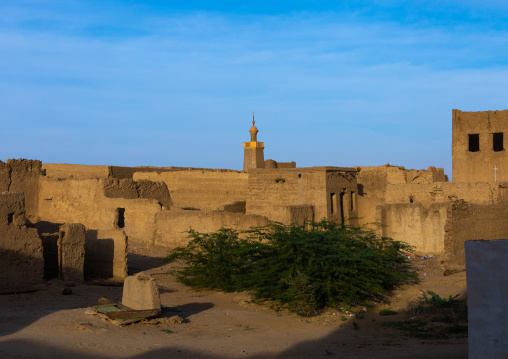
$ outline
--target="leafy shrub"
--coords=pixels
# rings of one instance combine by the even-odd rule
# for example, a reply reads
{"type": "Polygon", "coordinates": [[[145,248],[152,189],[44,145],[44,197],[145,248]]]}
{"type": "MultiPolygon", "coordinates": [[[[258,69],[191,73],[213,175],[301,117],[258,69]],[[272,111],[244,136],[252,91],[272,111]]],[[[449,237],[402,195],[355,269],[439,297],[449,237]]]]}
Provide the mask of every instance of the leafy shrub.
{"type": "Polygon", "coordinates": [[[378,237],[371,231],[356,227],[340,225],[324,220],[308,225],[307,229],[293,225],[288,226],[276,223],[263,227],[255,228],[244,233],[249,236],[245,239],[239,238],[239,232],[224,228],[212,233],[200,233],[189,230],[190,241],[187,246],[175,249],[166,260],[181,259],[188,266],[176,272],[178,280],[191,286],[205,288],[215,288],[227,291],[252,291],[257,299],[271,299],[287,305],[289,309],[302,315],[309,315],[319,308],[326,307],[339,307],[340,303],[357,304],[374,295],[378,295],[404,281],[415,281],[417,277],[416,273],[408,269],[408,260],[403,254],[411,251],[412,247],[404,243],[384,237],[378,237]]]}
{"type": "Polygon", "coordinates": [[[394,315],[398,314],[399,313],[395,311],[390,309],[381,309],[380,311],[379,309],[379,314],[383,316],[394,315]]]}
{"type": "Polygon", "coordinates": [[[442,307],[451,307],[457,305],[460,301],[456,299],[461,294],[457,294],[454,296],[450,295],[449,298],[442,298],[437,294],[432,291],[428,290],[426,291],[430,296],[429,298],[424,291],[421,291],[423,297],[419,297],[420,302],[422,302],[431,306],[442,307]]]}

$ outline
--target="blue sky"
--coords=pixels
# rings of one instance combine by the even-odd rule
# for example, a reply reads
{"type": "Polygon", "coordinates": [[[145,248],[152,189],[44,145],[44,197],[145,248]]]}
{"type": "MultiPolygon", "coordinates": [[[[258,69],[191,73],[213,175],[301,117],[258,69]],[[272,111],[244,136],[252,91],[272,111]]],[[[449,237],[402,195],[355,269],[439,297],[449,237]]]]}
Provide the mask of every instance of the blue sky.
{"type": "Polygon", "coordinates": [[[411,168],[442,167],[451,176],[451,109],[471,111],[508,109],[508,3],[500,1],[308,1],[235,2],[231,1],[50,1],[0,0],[0,123],[1,127],[0,158],[31,158],[53,163],[211,167],[241,169],[243,158],[242,142],[249,139],[251,112],[255,111],[260,141],[265,141],[265,159],[296,161],[298,166],[332,165],[345,166],[394,164],[411,168]]]}

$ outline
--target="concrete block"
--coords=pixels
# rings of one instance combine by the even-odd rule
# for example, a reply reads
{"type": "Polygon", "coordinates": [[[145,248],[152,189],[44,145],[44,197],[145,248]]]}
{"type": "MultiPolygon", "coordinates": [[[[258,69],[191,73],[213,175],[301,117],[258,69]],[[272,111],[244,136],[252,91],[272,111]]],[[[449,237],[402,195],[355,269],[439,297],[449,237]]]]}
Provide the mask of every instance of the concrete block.
{"type": "Polygon", "coordinates": [[[136,310],[157,309],[161,308],[160,294],[154,279],[143,273],[139,273],[135,275],[127,277],[124,282],[122,304],[136,310]]]}
{"type": "Polygon", "coordinates": [[[508,240],[492,240],[488,241],[475,240],[465,242],[467,283],[468,303],[468,331],[469,359],[489,358],[491,359],[508,358],[508,303],[506,299],[508,295],[508,240]]]}

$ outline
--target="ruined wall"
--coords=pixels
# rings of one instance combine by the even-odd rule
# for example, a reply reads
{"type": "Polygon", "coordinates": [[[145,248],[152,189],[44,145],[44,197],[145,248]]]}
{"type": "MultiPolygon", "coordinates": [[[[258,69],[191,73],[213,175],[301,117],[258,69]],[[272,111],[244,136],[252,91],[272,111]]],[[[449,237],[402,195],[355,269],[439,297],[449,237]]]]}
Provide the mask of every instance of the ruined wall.
{"type": "Polygon", "coordinates": [[[134,173],[134,181],[148,180],[156,182],[164,182],[168,188],[172,202],[174,207],[179,208],[207,210],[221,210],[226,205],[239,201],[245,201],[247,197],[248,183],[248,174],[243,172],[224,170],[183,170],[158,173],[142,172],[134,173]]]}
{"type": "Polygon", "coordinates": [[[350,211],[349,199],[352,191],[355,199],[357,188],[356,180],[354,176],[355,170],[330,167],[316,167],[312,168],[254,170],[249,172],[248,195],[246,213],[264,215],[274,221],[285,223],[291,223],[287,206],[304,205],[314,206],[314,219],[318,221],[324,218],[340,221],[342,216],[341,207],[341,193],[347,193],[343,198],[344,217],[353,217],[356,213],[350,211]]]}
{"type": "Polygon", "coordinates": [[[38,235],[37,230],[33,228],[27,228],[25,224],[26,223],[24,202],[24,195],[20,193],[2,193],[0,196],[0,293],[7,293],[27,291],[36,289],[43,283],[44,271],[44,264],[42,242],[38,235]]]}
{"type": "Polygon", "coordinates": [[[67,178],[80,179],[101,178],[105,178],[110,177],[110,166],[100,165],[90,165],[68,164],[63,164],[45,163],[41,165],[45,172],[47,177],[67,179],[67,178]]]}
{"type": "Polygon", "coordinates": [[[210,232],[215,231],[223,227],[239,230],[247,230],[253,227],[267,225],[269,222],[267,218],[259,215],[248,215],[236,213],[220,212],[212,211],[173,210],[169,211],[164,211],[157,214],[155,220],[155,224],[154,245],[169,248],[186,245],[189,240],[187,232],[190,228],[199,232],[210,232]]]}
{"type": "Polygon", "coordinates": [[[128,240],[124,230],[115,229],[117,230],[86,230],[85,255],[85,275],[87,279],[96,279],[100,278],[105,279],[112,278],[119,279],[123,279],[127,277],[127,260],[128,240]]]}
{"type": "Polygon", "coordinates": [[[60,225],[58,243],[60,255],[60,279],[62,280],[81,283],[84,282],[84,271],[85,249],[85,227],[79,223],[78,223],[60,225]]]}
{"type": "Polygon", "coordinates": [[[286,217],[287,219],[287,223],[291,224],[295,224],[303,227],[306,223],[315,222],[314,213],[314,207],[311,205],[291,205],[286,207],[287,212],[286,217]]]}
{"type": "Polygon", "coordinates": [[[115,229],[122,228],[133,242],[148,242],[152,240],[154,225],[154,215],[161,210],[161,205],[155,199],[142,199],[106,198],[104,191],[108,179],[82,179],[84,180],[47,178],[41,177],[39,211],[41,220],[56,223],[81,223],[90,229],[115,229]]]}
{"type": "Polygon", "coordinates": [[[436,168],[431,166],[426,170],[405,169],[404,167],[385,165],[386,166],[366,167],[360,167],[357,177],[359,197],[358,200],[358,215],[360,224],[372,223],[377,221],[376,212],[376,207],[388,203],[405,203],[420,202],[430,205],[437,197],[431,198],[431,193],[436,186],[442,187],[443,184],[448,183],[448,179],[442,168],[436,168]],[[415,193],[418,193],[418,199],[414,199],[415,193]]]}
{"type": "Polygon", "coordinates": [[[34,222],[37,218],[39,183],[39,177],[43,175],[42,165],[40,161],[36,160],[14,159],[8,159],[5,163],[0,160],[0,192],[23,193],[25,194],[25,209],[27,218],[34,222]]]}
{"type": "Polygon", "coordinates": [[[265,159],[265,163],[264,168],[269,169],[274,169],[278,168],[282,169],[287,168],[296,168],[296,162],[292,161],[293,162],[280,162],[270,159],[266,160],[265,159]]]}
{"type": "Polygon", "coordinates": [[[107,198],[116,198],[133,199],[138,198],[155,199],[165,208],[169,209],[172,203],[169,191],[165,183],[163,182],[155,182],[147,180],[135,181],[131,179],[116,179],[111,178],[103,180],[104,186],[104,193],[107,198]]]}
{"type": "Polygon", "coordinates": [[[508,199],[508,184],[501,182],[463,183],[447,182],[438,182],[431,184],[413,184],[387,185],[386,198],[386,203],[408,203],[417,202],[428,206],[433,203],[440,202],[447,202],[458,199],[463,199],[469,202],[482,203],[501,200],[508,199]]]}
{"type": "Polygon", "coordinates": [[[508,238],[508,201],[505,200],[493,203],[474,204],[459,200],[449,204],[445,229],[445,251],[451,254],[458,264],[464,264],[465,259],[464,248],[464,243],[469,240],[488,240],[504,238],[508,238]]]}
{"type": "Polygon", "coordinates": [[[495,175],[495,166],[498,168],[497,173],[497,181],[508,181],[508,154],[506,150],[506,141],[508,134],[508,110],[500,111],[465,112],[458,110],[452,110],[452,160],[453,182],[493,182],[495,175]],[[498,148],[495,148],[494,133],[502,134],[498,148]],[[471,137],[476,135],[476,140],[471,137]]]}
{"type": "Polygon", "coordinates": [[[427,207],[419,203],[392,203],[378,207],[378,222],[383,224],[382,235],[400,241],[402,241],[414,246],[417,251],[430,254],[442,253],[445,249],[444,245],[445,239],[445,225],[447,221],[447,213],[448,203],[434,203],[427,207]]]}

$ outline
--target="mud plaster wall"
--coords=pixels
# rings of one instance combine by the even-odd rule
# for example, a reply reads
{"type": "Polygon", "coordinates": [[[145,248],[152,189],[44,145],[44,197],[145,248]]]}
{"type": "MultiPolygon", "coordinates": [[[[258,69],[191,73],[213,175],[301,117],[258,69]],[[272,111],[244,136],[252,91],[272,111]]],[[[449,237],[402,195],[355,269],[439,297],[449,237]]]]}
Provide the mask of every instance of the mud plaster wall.
{"type": "Polygon", "coordinates": [[[116,179],[111,178],[107,179],[104,179],[104,193],[107,198],[122,198],[127,199],[144,198],[157,200],[160,204],[166,208],[171,208],[172,203],[168,189],[164,182],[155,182],[147,180],[135,181],[131,179],[116,179]]]}
{"type": "Polygon", "coordinates": [[[464,244],[467,240],[490,240],[495,239],[508,238],[508,201],[505,200],[494,203],[478,204],[469,203],[464,201],[457,201],[449,204],[448,209],[448,218],[445,229],[445,251],[453,255],[453,257],[458,264],[464,264],[465,259],[464,244]]]}
{"type": "Polygon", "coordinates": [[[0,192],[25,193],[25,207],[26,215],[31,221],[35,221],[37,218],[39,182],[39,177],[43,175],[42,166],[41,162],[37,160],[9,159],[5,163],[0,160],[0,192]]]}
{"type": "Polygon", "coordinates": [[[431,254],[442,253],[445,249],[445,225],[447,221],[447,213],[448,203],[433,203],[427,208],[419,203],[397,203],[395,204],[386,204],[379,207],[378,215],[382,216],[377,220],[384,225],[382,229],[382,235],[415,246],[416,251],[431,254]]]}
{"type": "Polygon", "coordinates": [[[175,171],[159,173],[140,172],[134,173],[134,181],[149,180],[156,182],[162,181],[166,184],[174,207],[179,208],[185,208],[205,210],[218,210],[223,209],[225,205],[232,204],[238,201],[245,201],[247,196],[248,184],[248,174],[243,172],[222,170],[190,170],[186,171],[175,171]]]}
{"type": "Polygon", "coordinates": [[[489,182],[494,181],[494,165],[498,167],[497,176],[497,181],[508,181],[508,153],[506,149],[508,145],[508,110],[500,111],[464,112],[457,110],[452,110],[452,160],[453,182],[489,182]],[[493,150],[493,133],[504,132],[504,142],[503,146],[504,150],[497,152],[493,150]],[[469,134],[479,134],[479,152],[469,152],[469,134]]]}
{"type": "Polygon", "coordinates": [[[77,282],[79,283],[84,282],[84,271],[85,249],[85,227],[79,223],[75,223],[71,224],[65,224],[60,226],[59,235],[60,236],[59,243],[59,250],[61,253],[61,261],[60,265],[61,269],[61,279],[67,281],[77,282]]]}
{"type": "Polygon", "coordinates": [[[314,207],[311,205],[292,205],[286,207],[288,223],[303,226],[307,223],[314,221],[314,207]]]}
{"type": "Polygon", "coordinates": [[[235,213],[208,211],[194,211],[172,210],[158,213],[155,220],[155,226],[154,245],[169,248],[180,246],[187,244],[189,240],[187,232],[191,228],[199,232],[210,232],[215,231],[223,227],[239,230],[247,230],[254,226],[263,226],[269,223],[268,218],[257,215],[248,215],[235,213]]]}
{"type": "Polygon", "coordinates": [[[90,165],[66,164],[59,164],[45,163],[41,165],[45,171],[47,177],[58,178],[90,179],[91,178],[106,178],[110,176],[110,171],[109,166],[100,165],[96,166],[90,165]]]}
{"type": "Polygon", "coordinates": [[[447,200],[446,194],[437,192],[433,194],[435,187],[444,188],[450,184],[442,168],[430,167],[426,170],[405,169],[404,167],[400,167],[385,165],[386,166],[368,167],[361,167],[357,176],[359,197],[358,198],[358,216],[360,217],[359,224],[365,224],[375,222],[379,220],[376,215],[376,207],[388,203],[410,203],[410,195],[414,202],[421,202],[428,206],[432,203],[447,200]]]}
{"type": "MultiPolygon", "coordinates": [[[[340,215],[338,202],[334,203],[335,213],[331,214],[331,193],[336,193],[335,200],[339,201],[339,193],[345,188],[349,193],[357,191],[356,179],[346,179],[344,173],[350,169],[336,170],[332,168],[317,167],[315,168],[280,169],[253,170],[249,172],[249,180],[248,197],[246,207],[246,213],[264,215],[271,220],[289,224],[291,220],[288,216],[287,206],[302,205],[311,205],[314,209],[314,219],[318,221],[324,218],[336,220],[340,220],[340,215]]],[[[345,203],[343,208],[348,209],[349,205],[345,203]]],[[[349,217],[349,211],[345,217],[349,217]]]]}
{"type": "Polygon", "coordinates": [[[506,300],[508,296],[508,250],[508,240],[493,240],[491,241],[469,241],[465,243],[467,284],[468,330],[468,357],[472,359],[495,358],[505,358],[508,351],[508,304],[506,300]]]}
{"type": "Polygon", "coordinates": [[[19,193],[4,193],[0,195],[0,293],[7,293],[25,291],[36,289],[39,285],[43,283],[44,271],[44,264],[42,242],[38,235],[37,230],[33,228],[27,228],[25,225],[24,195],[19,193]]]}
{"type": "Polygon", "coordinates": [[[85,253],[85,275],[87,279],[108,278],[123,279],[127,277],[127,258],[128,240],[124,230],[86,230],[85,253]]]}
{"type": "Polygon", "coordinates": [[[124,215],[125,231],[131,241],[144,243],[151,242],[153,238],[154,222],[155,214],[162,209],[157,200],[149,199],[137,199],[107,198],[104,194],[105,179],[88,179],[80,180],[70,179],[62,180],[42,177],[40,184],[40,192],[39,211],[41,220],[56,223],[81,223],[90,229],[118,229],[118,208],[125,209],[124,215]]]}

